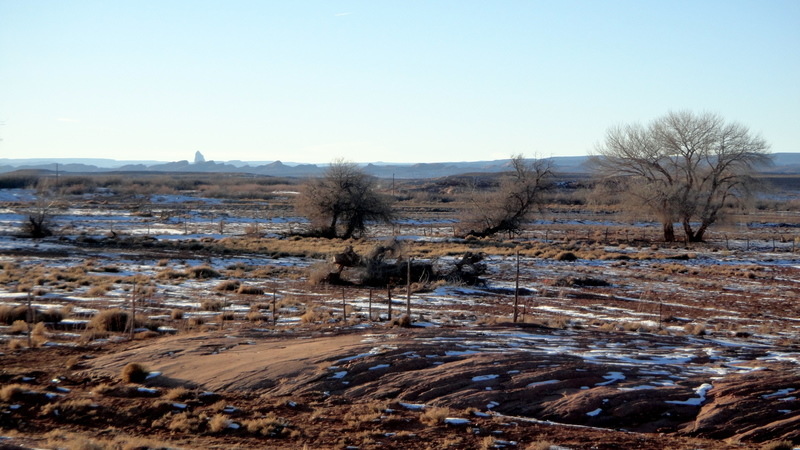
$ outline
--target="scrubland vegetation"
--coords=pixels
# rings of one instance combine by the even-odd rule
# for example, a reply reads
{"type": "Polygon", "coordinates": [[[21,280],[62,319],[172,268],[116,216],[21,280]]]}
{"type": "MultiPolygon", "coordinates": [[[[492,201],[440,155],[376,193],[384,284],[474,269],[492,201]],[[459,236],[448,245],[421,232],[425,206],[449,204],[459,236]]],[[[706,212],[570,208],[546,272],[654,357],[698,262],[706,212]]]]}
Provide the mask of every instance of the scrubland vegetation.
{"type": "MultiPolygon", "coordinates": [[[[667,437],[623,437],[610,431],[561,429],[522,421],[515,416],[545,418],[559,422],[651,432],[649,425],[627,424],[621,411],[615,421],[585,414],[603,406],[588,396],[570,406],[556,402],[605,388],[603,375],[624,371],[605,359],[597,366],[578,364],[575,373],[596,370],[592,378],[562,387],[566,376],[554,366],[573,367],[573,347],[592,354],[598,341],[630,350],[628,357],[662,347],[692,355],[671,367],[668,361],[652,371],[672,372],[674,384],[658,399],[678,402],[693,395],[689,386],[706,375],[683,375],[683,366],[708,364],[754,366],[788,374],[774,390],[798,389],[797,356],[799,345],[796,228],[800,226],[799,177],[761,177],[774,191],[755,200],[751,212],[731,204],[726,217],[705,231],[703,242],[665,241],[662,226],[651,213],[632,214],[623,196],[602,194],[589,177],[549,173],[548,187],[529,199],[532,207],[509,228],[484,220],[485,228],[465,227],[467,212],[476,212],[476,189],[490,193],[511,189],[503,176],[477,174],[433,180],[373,180],[369,184],[392,209],[389,223],[368,221],[341,229],[347,239],[320,232],[295,209],[304,180],[218,175],[92,175],[51,177],[25,173],[0,176],[0,188],[31,196],[3,203],[0,273],[0,402],[2,434],[36,446],[96,448],[188,447],[363,448],[550,448],[551,444],[572,448],[613,448],[620,440],[643,440],[649,448],[742,448],[799,439],[786,426],[748,434],[718,425],[690,429],[682,425],[699,420],[699,407],[680,405],[662,425],[667,437]],[[166,344],[161,354],[182,354],[186,342],[235,338],[235,344],[213,346],[202,355],[218,355],[233,347],[240,352],[263,341],[355,334],[406,337],[396,350],[420,353],[419,362],[375,358],[366,366],[341,354],[328,360],[348,384],[324,371],[312,373],[292,396],[269,384],[247,390],[209,390],[189,374],[177,372],[168,363],[136,358],[136,350],[166,344]],[[535,349],[556,346],[547,357],[531,356],[516,362],[481,352],[542,334],[563,345],[537,341],[535,349]],[[50,236],[31,240],[22,223],[44,195],[50,236]],[[395,385],[381,379],[382,369],[433,377],[395,385]],[[513,398],[529,398],[551,403],[535,410],[516,405],[513,398]],[[506,384],[470,388],[489,371],[506,384]],[[427,403],[420,411],[400,406],[410,399],[427,403]],[[468,347],[478,332],[494,343],[468,347]],[[440,365],[461,378],[432,374],[440,365]],[[733,344],[743,349],[735,357],[724,349],[733,344]],[[416,394],[427,383],[444,388],[416,394]],[[466,425],[452,425],[447,418],[466,418],[466,425]],[[425,343],[427,351],[414,346],[415,339],[425,343]]],[[[798,409],[789,391],[759,417],[785,410],[780,420],[796,420],[798,409]]],[[[614,403],[630,391],[596,393],[614,403]]]]}

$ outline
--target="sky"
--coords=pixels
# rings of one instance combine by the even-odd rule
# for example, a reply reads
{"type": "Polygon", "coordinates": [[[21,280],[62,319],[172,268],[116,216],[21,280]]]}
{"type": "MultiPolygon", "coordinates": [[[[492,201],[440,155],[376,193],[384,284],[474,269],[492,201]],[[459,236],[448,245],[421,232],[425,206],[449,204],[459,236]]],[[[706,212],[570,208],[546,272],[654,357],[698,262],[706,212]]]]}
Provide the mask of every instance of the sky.
{"type": "Polygon", "coordinates": [[[193,161],[196,150],[212,161],[270,161],[324,163],[340,158],[356,162],[427,162],[495,160],[521,153],[529,157],[573,156],[591,154],[610,126],[652,120],[671,111],[711,112],[744,125],[770,142],[772,152],[800,152],[800,0],[682,0],[372,1],[212,1],[0,0],[0,158],[111,158],[121,160],[193,161]]]}

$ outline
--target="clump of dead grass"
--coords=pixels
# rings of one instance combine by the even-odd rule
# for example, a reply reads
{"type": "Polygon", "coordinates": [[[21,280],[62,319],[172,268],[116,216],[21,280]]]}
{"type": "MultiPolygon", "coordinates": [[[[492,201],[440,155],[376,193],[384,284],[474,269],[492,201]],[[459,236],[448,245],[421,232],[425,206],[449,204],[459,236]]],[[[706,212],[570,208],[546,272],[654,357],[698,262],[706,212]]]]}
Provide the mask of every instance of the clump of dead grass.
{"type": "Polygon", "coordinates": [[[214,299],[206,299],[201,302],[201,309],[208,311],[217,312],[222,310],[224,305],[222,301],[214,299]]]}
{"type": "Polygon", "coordinates": [[[226,430],[230,426],[232,422],[229,417],[223,414],[215,414],[210,420],[208,424],[208,428],[210,432],[214,433],[218,433],[226,430]]]}
{"type": "Polygon", "coordinates": [[[249,433],[262,436],[276,437],[284,434],[290,425],[289,421],[270,412],[265,415],[264,417],[246,420],[242,422],[243,426],[249,433]]]}
{"type": "Polygon", "coordinates": [[[0,388],[0,400],[8,403],[21,400],[27,391],[27,390],[23,385],[17,384],[9,384],[11,385],[6,385],[0,388]]]}
{"type": "Polygon", "coordinates": [[[25,321],[27,317],[28,311],[26,306],[18,306],[2,305],[0,308],[0,323],[7,325],[11,325],[17,321],[25,321]]]}
{"type": "Polygon", "coordinates": [[[125,331],[128,325],[129,317],[128,313],[119,309],[115,308],[98,312],[90,321],[87,327],[96,331],[121,332],[125,331]]]}
{"type": "Polygon", "coordinates": [[[231,291],[235,291],[240,288],[241,282],[237,280],[224,280],[215,286],[215,290],[223,292],[231,291]]]}
{"type": "Polygon", "coordinates": [[[260,287],[248,285],[241,285],[237,292],[238,294],[249,295],[264,295],[264,289],[260,287]]]}
{"type": "Polygon", "coordinates": [[[424,424],[431,426],[434,426],[443,423],[445,419],[450,415],[450,409],[443,407],[429,407],[431,408],[426,408],[420,416],[420,421],[424,424]]]}
{"type": "Polygon", "coordinates": [[[185,400],[194,397],[194,392],[182,386],[168,390],[164,396],[166,399],[175,401],[178,400],[185,400]]]}
{"type": "Polygon", "coordinates": [[[190,278],[201,279],[219,278],[222,275],[216,270],[206,265],[191,267],[186,271],[190,278]]]}
{"type": "Polygon", "coordinates": [[[9,334],[15,335],[24,334],[29,331],[29,327],[28,323],[23,320],[15,320],[8,331],[9,334]]]}
{"type": "Polygon", "coordinates": [[[89,399],[72,399],[48,404],[43,406],[42,413],[46,415],[53,415],[62,421],[74,422],[88,419],[97,414],[98,405],[89,399]]]}

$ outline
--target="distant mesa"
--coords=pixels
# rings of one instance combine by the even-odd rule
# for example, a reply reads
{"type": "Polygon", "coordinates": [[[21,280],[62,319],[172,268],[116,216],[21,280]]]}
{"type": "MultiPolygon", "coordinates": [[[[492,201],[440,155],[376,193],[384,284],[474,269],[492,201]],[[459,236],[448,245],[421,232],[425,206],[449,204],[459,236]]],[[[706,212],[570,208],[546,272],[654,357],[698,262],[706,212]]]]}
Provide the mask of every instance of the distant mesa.
{"type": "MultiPolygon", "coordinates": [[[[237,161],[217,162],[205,159],[201,152],[197,150],[193,164],[186,160],[169,162],[137,160],[118,161],[109,159],[55,158],[10,159],[0,157],[0,174],[20,170],[40,170],[65,173],[134,172],[149,172],[244,173],[257,175],[295,177],[319,176],[325,173],[327,165],[301,164],[290,162],[285,163],[279,160],[267,161],[237,161]]],[[[476,173],[495,173],[509,170],[509,160],[420,163],[371,163],[362,165],[369,175],[384,178],[433,178],[476,173]]],[[[763,170],[764,173],[786,175],[800,174],[800,152],[796,153],[773,153],[774,165],[763,170]]],[[[586,165],[587,156],[551,157],[555,170],[560,173],[588,174],[591,168],[586,165]]]]}

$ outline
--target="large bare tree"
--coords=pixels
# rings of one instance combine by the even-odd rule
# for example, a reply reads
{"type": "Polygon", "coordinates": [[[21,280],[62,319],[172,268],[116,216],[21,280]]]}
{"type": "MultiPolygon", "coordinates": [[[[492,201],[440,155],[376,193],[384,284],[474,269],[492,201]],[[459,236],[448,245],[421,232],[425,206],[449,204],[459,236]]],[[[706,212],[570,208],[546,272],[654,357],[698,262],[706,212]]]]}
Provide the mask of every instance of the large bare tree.
{"type": "Polygon", "coordinates": [[[310,180],[303,188],[296,205],[299,211],[310,219],[314,233],[320,236],[331,238],[339,237],[347,239],[364,233],[369,221],[386,222],[393,220],[393,212],[389,198],[377,192],[375,178],[365,173],[354,163],[338,160],[330,165],[322,177],[310,180]]]}
{"type": "Polygon", "coordinates": [[[550,186],[553,174],[551,161],[547,159],[526,160],[522,154],[512,156],[510,163],[511,170],[501,178],[499,188],[495,191],[487,192],[475,191],[470,199],[462,227],[467,234],[479,237],[487,236],[503,232],[512,233],[518,233],[530,216],[542,203],[543,192],[550,186]]]}
{"type": "Polygon", "coordinates": [[[671,112],[647,125],[633,124],[611,127],[607,132],[605,140],[597,149],[597,154],[591,160],[596,173],[626,193],[628,207],[643,209],[661,222],[665,241],[675,241],[674,223],[680,223],[687,239],[693,242],[701,242],[708,228],[722,217],[728,207],[749,196],[753,181],[752,175],[755,169],[771,161],[766,141],[760,136],[751,134],[748,128],[738,123],[727,123],[718,115],[710,113],[697,114],[687,111],[671,112]]]}

